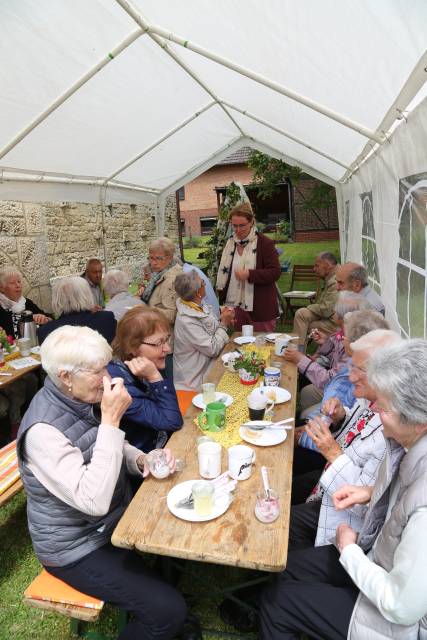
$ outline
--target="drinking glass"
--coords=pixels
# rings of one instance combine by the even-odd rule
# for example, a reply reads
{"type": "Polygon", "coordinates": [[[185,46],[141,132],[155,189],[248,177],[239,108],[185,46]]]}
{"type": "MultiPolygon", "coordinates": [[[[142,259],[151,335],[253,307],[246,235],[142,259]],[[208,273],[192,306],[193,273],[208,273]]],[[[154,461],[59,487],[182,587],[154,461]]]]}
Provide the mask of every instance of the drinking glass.
{"type": "Polygon", "coordinates": [[[212,402],[215,402],[216,398],[216,394],[215,393],[216,387],[215,383],[206,383],[202,384],[202,395],[203,403],[206,405],[212,402]]]}
{"type": "Polygon", "coordinates": [[[209,516],[212,512],[214,504],[214,487],[209,481],[198,481],[192,485],[192,492],[194,503],[194,508],[196,515],[203,517],[204,516],[209,516]]]}
{"type": "Polygon", "coordinates": [[[269,492],[269,498],[267,498],[265,491],[261,490],[257,492],[255,508],[255,515],[260,522],[267,523],[274,522],[278,518],[280,511],[278,494],[274,490],[270,489],[269,492]]]}

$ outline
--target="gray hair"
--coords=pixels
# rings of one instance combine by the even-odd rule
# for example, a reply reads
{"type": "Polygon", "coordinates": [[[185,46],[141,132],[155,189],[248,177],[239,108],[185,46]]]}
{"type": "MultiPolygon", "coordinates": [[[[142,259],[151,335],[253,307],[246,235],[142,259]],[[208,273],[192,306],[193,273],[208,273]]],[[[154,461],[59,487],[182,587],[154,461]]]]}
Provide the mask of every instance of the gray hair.
{"type": "Polygon", "coordinates": [[[107,272],[104,278],[103,286],[106,293],[109,297],[113,297],[119,293],[128,291],[130,279],[124,272],[118,269],[112,269],[107,272]]]}
{"type": "Polygon", "coordinates": [[[389,324],[385,319],[382,314],[377,311],[371,309],[354,311],[345,315],[344,318],[344,333],[349,342],[353,343],[359,340],[364,335],[379,329],[389,330],[390,328],[389,324]]]}
{"type": "Polygon", "coordinates": [[[350,347],[353,352],[366,351],[370,352],[378,349],[390,344],[402,342],[402,338],[395,331],[384,329],[376,329],[364,335],[356,341],[351,343],[350,347]]]}
{"type": "Polygon", "coordinates": [[[6,265],[0,269],[0,287],[4,287],[9,279],[18,276],[22,281],[22,275],[20,271],[15,267],[11,265],[6,265]]]}
{"type": "Polygon", "coordinates": [[[366,268],[362,265],[358,265],[349,273],[348,278],[348,283],[350,284],[354,281],[360,281],[362,288],[368,285],[368,281],[367,272],[366,268]]]}
{"type": "Polygon", "coordinates": [[[349,291],[343,291],[339,294],[337,302],[335,306],[335,312],[338,317],[342,319],[347,313],[351,313],[356,311],[370,308],[370,306],[367,302],[365,297],[359,294],[349,291]]]}
{"type": "Polygon", "coordinates": [[[52,295],[52,308],[55,315],[59,316],[63,314],[67,314],[73,312],[86,311],[91,310],[94,306],[94,300],[88,282],[83,278],[79,276],[71,276],[60,280],[54,284],[52,295]]]}
{"type": "Polygon", "coordinates": [[[152,241],[149,245],[148,250],[149,252],[159,250],[163,251],[166,256],[174,256],[175,247],[174,243],[169,238],[165,237],[160,237],[152,241]]]}
{"type": "Polygon", "coordinates": [[[368,376],[369,384],[378,392],[386,396],[393,410],[398,414],[400,422],[404,424],[427,424],[427,341],[420,339],[401,340],[401,343],[385,347],[374,354],[368,366],[368,376]]]}
{"type": "Polygon", "coordinates": [[[81,369],[94,369],[106,365],[112,357],[112,350],[103,336],[89,327],[65,325],[51,332],[44,341],[40,349],[42,366],[53,383],[59,387],[60,383],[59,375],[61,371],[75,372],[81,369]]]}
{"type": "Polygon", "coordinates": [[[191,271],[184,273],[179,274],[175,280],[175,290],[179,297],[183,300],[189,301],[194,299],[196,293],[201,286],[203,281],[199,274],[193,269],[191,271]]]}
{"type": "Polygon", "coordinates": [[[338,264],[337,263],[337,260],[335,256],[335,255],[330,252],[320,252],[316,257],[322,260],[324,260],[334,265],[338,264]]]}

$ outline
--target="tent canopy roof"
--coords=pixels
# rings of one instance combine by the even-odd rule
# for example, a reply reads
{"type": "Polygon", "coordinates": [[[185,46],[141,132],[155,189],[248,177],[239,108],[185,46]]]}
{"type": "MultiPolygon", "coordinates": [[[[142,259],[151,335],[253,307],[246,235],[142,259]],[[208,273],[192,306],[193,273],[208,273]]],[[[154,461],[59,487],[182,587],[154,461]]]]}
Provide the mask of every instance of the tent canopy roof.
{"type": "Polygon", "coordinates": [[[45,199],[137,202],[164,196],[245,145],[281,158],[332,184],[345,180],[377,145],[385,143],[401,115],[405,116],[426,95],[427,63],[426,45],[427,3],[423,0],[326,0],[265,0],[187,0],[181,3],[168,0],[27,0],[7,0],[0,6],[0,38],[3,63],[0,68],[0,198],[30,200],[45,199]]]}

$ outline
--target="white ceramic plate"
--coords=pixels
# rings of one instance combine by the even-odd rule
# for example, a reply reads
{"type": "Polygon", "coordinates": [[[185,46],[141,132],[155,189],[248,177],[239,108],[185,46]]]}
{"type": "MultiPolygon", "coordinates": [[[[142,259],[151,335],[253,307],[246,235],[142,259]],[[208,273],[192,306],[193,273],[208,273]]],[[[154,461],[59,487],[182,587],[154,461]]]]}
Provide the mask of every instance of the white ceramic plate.
{"type": "Polygon", "coordinates": [[[242,336],[234,338],[234,341],[236,344],[241,345],[253,343],[256,341],[256,337],[252,336],[242,336]]]}
{"type": "Polygon", "coordinates": [[[30,351],[32,354],[37,354],[37,356],[40,352],[40,346],[38,346],[31,348],[30,351]]]}
{"type": "Polygon", "coordinates": [[[262,389],[268,398],[269,399],[273,400],[276,404],[280,404],[286,402],[292,398],[290,392],[285,389],[280,387],[265,386],[256,387],[256,390],[262,389]]]}
{"type": "Polygon", "coordinates": [[[215,498],[215,503],[212,513],[208,516],[198,516],[193,509],[179,508],[175,507],[176,503],[180,500],[185,498],[190,495],[192,485],[201,480],[199,479],[190,480],[183,482],[173,487],[169,492],[167,496],[167,506],[172,514],[181,519],[192,522],[203,522],[212,520],[220,516],[226,512],[231,503],[229,494],[223,494],[215,498]]]}
{"type": "MultiPolygon", "coordinates": [[[[225,406],[230,406],[233,402],[233,398],[231,395],[221,392],[215,392],[215,401],[218,402],[221,398],[225,398],[225,403],[224,401],[225,406]]],[[[203,410],[207,407],[203,401],[203,394],[197,394],[192,400],[193,405],[203,410]]]]}
{"type": "MultiPolygon", "coordinates": [[[[245,441],[251,444],[259,446],[273,446],[281,443],[285,441],[287,437],[287,430],[283,429],[265,430],[251,430],[250,427],[244,426],[240,426],[239,433],[240,437],[245,441]]],[[[260,421],[254,421],[259,424],[260,421]]]]}

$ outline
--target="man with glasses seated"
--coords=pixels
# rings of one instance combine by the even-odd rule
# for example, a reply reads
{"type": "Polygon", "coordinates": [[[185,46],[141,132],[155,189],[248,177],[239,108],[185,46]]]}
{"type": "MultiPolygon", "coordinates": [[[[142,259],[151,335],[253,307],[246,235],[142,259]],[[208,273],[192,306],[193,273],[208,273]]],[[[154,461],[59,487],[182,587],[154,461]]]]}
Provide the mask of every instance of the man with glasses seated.
{"type": "Polygon", "coordinates": [[[132,400],[121,421],[120,428],[125,431],[127,440],[133,445],[145,452],[164,446],[173,431],[181,429],[183,422],[178,403],[175,388],[172,380],[164,377],[166,358],[171,351],[170,342],[170,324],[164,313],[159,310],[141,306],[136,306],[125,313],[117,326],[116,336],[113,342],[113,359],[108,366],[109,373],[113,378],[121,377],[132,400]]]}

